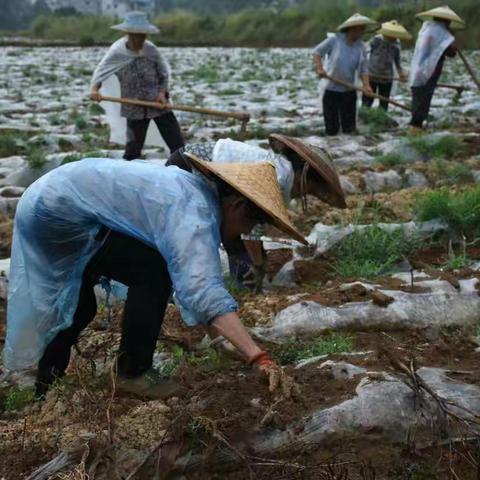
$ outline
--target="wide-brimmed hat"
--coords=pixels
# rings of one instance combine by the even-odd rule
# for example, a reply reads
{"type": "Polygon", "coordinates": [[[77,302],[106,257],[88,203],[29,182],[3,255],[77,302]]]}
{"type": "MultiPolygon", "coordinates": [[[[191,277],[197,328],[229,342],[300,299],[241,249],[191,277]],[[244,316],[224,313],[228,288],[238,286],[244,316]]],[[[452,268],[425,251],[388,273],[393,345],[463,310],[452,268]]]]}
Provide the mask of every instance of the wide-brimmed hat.
{"type": "Polygon", "coordinates": [[[274,165],[269,163],[217,163],[204,161],[190,153],[184,153],[192,162],[193,166],[202,173],[207,176],[215,176],[225,182],[267,214],[272,219],[272,223],[278,228],[295,239],[307,245],[308,243],[298,230],[294,226],[290,221],[286,206],[283,201],[280,189],[276,175],[274,165]]]}
{"type": "Polygon", "coordinates": [[[272,149],[277,153],[284,153],[285,148],[291,151],[310,166],[323,182],[331,194],[330,201],[326,200],[333,206],[340,208],[346,208],[345,196],[337,173],[331,162],[330,157],[326,151],[320,148],[308,144],[297,138],[278,134],[271,134],[269,137],[269,142],[272,149]],[[280,143],[280,147],[276,142],[280,143]]]}
{"type": "Polygon", "coordinates": [[[466,28],[466,24],[464,20],[455,13],[450,7],[446,6],[441,6],[419,13],[415,17],[422,21],[428,21],[432,20],[436,18],[451,21],[450,28],[455,29],[462,29],[466,28]]]}
{"type": "Polygon", "coordinates": [[[379,23],[372,19],[366,16],[362,15],[356,12],[355,14],[348,18],[347,20],[337,27],[337,31],[343,31],[349,28],[359,26],[365,26],[367,31],[371,31],[375,30],[379,27],[379,23]]]}
{"type": "Polygon", "coordinates": [[[380,30],[376,33],[389,37],[404,40],[408,40],[412,39],[412,35],[396,20],[393,20],[388,22],[382,23],[380,30]]]}
{"type": "Polygon", "coordinates": [[[161,31],[157,27],[150,23],[146,13],[138,11],[134,11],[126,14],[124,21],[120,24],[112,26],[112,29],[127,33],[152,34],[157,34],[161,31]]]}

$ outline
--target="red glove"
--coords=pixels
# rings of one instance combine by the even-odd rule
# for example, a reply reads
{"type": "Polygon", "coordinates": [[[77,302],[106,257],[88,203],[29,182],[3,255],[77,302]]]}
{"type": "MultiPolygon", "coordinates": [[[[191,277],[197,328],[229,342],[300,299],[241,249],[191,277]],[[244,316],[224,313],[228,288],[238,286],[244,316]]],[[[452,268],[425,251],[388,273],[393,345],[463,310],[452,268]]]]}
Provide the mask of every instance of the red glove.
{"type": "Polygon", "coordinates": [[[299,397],[300,395],[300,391],[298,386],[291,377],[288,376],[279,365],[277,365],[267,352],[263,351],[251,358],[248,364],[253,364],[259,372],[267,377],[269,384],[269,391],[273,392],[280,388],[280,396],[284,398],[299,397]]]}

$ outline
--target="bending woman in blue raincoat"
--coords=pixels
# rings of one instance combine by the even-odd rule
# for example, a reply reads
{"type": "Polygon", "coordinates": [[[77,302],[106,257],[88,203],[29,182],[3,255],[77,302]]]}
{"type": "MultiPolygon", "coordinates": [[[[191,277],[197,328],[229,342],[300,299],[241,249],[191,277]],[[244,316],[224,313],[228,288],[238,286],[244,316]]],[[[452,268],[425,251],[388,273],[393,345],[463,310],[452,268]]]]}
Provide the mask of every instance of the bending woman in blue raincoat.
{"type": "Polygon", "coordinates": [[[5,368],[16,370],[38,366],[37,395],[43,395],[54,380],[64,374],[69,362],[71,349],[82,331],[96,315],[96,301],[93,288],[102,275],[128,285],[117,365],[117,389],[145,397],[162,398],[178,394],[178,386],[159,377],[151,368],[153,355],[169,296],[173,288],[184,321],[189,325],[205,325],[226,338],[241,352],[248,363],[256,365],[269,379],[271,391],[281,386],[288,390],[289,381],[268,354],[257,346],[236,315],[237,304],[224,286],[218,249],[221,241],[227,249],[242,233],[249,233],[255,224],[270,222],[300,241],[306,242],[290,222],[280,192],[273,165],[266,163],[252,165],[238,164],[211,164],[191,155],[192,173],[176,168],[160,168],[147,162],[120,162],[108,159],[87,159],[60,167],[43,176],[28,188],[19,203],[15,219],[9,290],[5,352],[5,368]]]}
{"type": "MultiPolygon", "coordinates": [[[[346,208],[345,196],[337,173],[327,152],[298,138],[272,133],[268,138],[271,149],[269,150],[230,139],[222,139],[215,142],[207,142],[188,145],[172,154],[167,162],[167,166],[173,165],[188,171],[193,167],[186,154],[191,153],[205,161],[217,163],[231,163],[241,159],[242,163],[273,162],[284,201],[288,205],[292,199],[300,199],[305,212],[307,207],[307,194],[311,194],[330,205],[339,208],[346,208]]],[[[261,228],[256,228],[243,243],[239,241],[234,255],[233,248],[229,254],[230,275],[240,287],[252,286],[260,292],[265,272],[266,256],[260,240],[262,233],[261,228]]]]}

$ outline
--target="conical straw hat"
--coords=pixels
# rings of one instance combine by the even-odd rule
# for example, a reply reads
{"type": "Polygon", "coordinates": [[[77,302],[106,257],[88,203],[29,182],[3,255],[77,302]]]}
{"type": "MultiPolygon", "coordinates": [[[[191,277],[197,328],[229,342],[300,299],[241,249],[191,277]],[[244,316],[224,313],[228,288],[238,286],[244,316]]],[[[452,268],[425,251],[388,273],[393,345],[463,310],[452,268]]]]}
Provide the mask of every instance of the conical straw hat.
{"type": "Polygon", "coordinates": [[[214,175],[225,182],[252,202],[271,217],[273,224],[286,233],[295,239],[307,245],[309,244],[293,225],[290,221],[286,206],[283,201],[274,166],[269,163],[223,163],[206,162],[201,160],[193,154],[185,153],[199,171],[208,176],[214,175]]]}
{"type": "Polygon", "coordinates": [[[372,31],[378,29],[379,23],[368,17],[360,14],[356,13],[353,15],[340,25],[337,27],[337,31],[342,31],[351,27],[360,26],[365,26],[367,31],[372,31]]]}
{"type": "Polygon", "coordinates": [[[415,16],[422,21],[428,21],[437,18],[443,19],[451,21],[450,28],[455,29],[464,29],[466,26],[465,21],[458,16],[450,7],[446,6],[441,6],[420,13],[415,16]]]}
{"type": "Polygon", "coordinates": [[[308,144],[297,138],[278,134],[270,134],[269,139],[271,147],[276,153],[282,153],[283,148],[278,148],[274,141],[278,141],[284,147],[292,151],[311,167],[324,182],[326,188],[333,194],[329,203],[333,206],[340,208],[346,208],[345,196],[337,173],[331,162],[327,152],[308,144]]]}
{"type": "Polygon", "coordinates": [[[412,39],[412,35],[399,23],[395,20],[393,20],[388,22],[382,23],[381,29],[377,33],[388,37],[401,39],[402,40],[408,40],[412,39]]]}

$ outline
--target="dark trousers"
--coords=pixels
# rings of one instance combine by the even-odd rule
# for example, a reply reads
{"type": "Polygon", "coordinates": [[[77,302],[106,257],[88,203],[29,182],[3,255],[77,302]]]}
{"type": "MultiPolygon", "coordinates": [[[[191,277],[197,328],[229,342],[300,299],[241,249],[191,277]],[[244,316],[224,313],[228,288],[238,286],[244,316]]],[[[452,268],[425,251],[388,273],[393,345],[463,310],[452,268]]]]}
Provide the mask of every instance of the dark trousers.
{"type": "Polygon", "coordinates": [[[170,150],[172,152],[184,146],[184,142],[180,126],[173,112],[168,112],[152,119],[127,119],[127,141],[125,151],[123,158],[126,160],[133,160],[141,157],[142,149],[144,145],[148,128],[151,120],[155,122],[163,138],[170,150]]]}
{"type": "Polygon", "coordinates": [[[135,377],[140,375],[151,367],[157,340],[171,291],[171,282],[165,261],[158,251],[131,237],[111,231],[104,244],[91,260],[84,271],[78,304],[71,326],[57,334],[47,347],[38,365],[37,382],[37,394],[42,395],[56,378],[63,376],[70,359],[71,348],[77,341],[81,332],[95,318],[97,307],[94,286],[102,276],[119,281],[129,287],[122,320],[121,337],[117,366],[119,375],[125,377],[135,377]]]}
{"type": "Polygon", "coordinates": [[[422,128],[424,122],[428,117],[430,107],[432,99],[440,74],[435,73],[424,86],[416,87],[411,87],[412,95],[412,115],[410,124],[415,127],[422,128]]]}
{"type": "Polygon", "coordinates": [[[323,98],[323,111],[326,133],[328,135],[338,135],[341,126],[344,133],[353,133],[356,129],[356,106],[357,96],[356,91],[340,92],[329,90],[325,90],[323,98]]]}
{"type": "MultiPolygon", "coordinates": [[[[370,81],[371,89],[372,87],[373,92],[385,97],[390,98],[392,87],[392,82],[382,83],[377,82],[373,81],[370,81]]],[[[362,96],[362,105],[366,107],[371,107],[375,99],[364,94],[362,96]]],[[[380,107],[386,111],[388,110],[389,103],[385,101],[380,100],[380,107]]]]}

